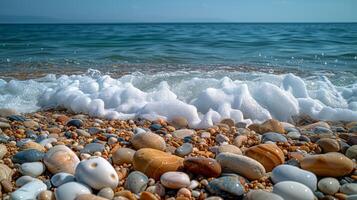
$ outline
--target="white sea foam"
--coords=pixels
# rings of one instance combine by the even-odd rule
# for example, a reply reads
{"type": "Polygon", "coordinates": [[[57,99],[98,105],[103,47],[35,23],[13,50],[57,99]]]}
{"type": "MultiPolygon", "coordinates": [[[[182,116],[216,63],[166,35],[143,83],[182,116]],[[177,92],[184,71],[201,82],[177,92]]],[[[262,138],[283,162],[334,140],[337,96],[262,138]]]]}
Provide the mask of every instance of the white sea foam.
{"type": "Polygon", "coordinates": [[[83,75],[61,76],[49,75],[40,79],[21,81],[17,80],[5,81],[0,79],[0,107],[14,108],[21,112],[32,112],[42,108],[62,107],[77,113],[86,113],[93,116],[115,119],[127,119],[137,117],[144,117],[150,119],[155,119],[159,117],[169,120],[176,116],[183,116],[187,118],[191,127],[208,127],[224,118],[231,118],[235,120],[248,122],[255,121],[260,122],[270,118],[274,118],[284,121],[289,121],[292,116],[304,113],[316,118],[326,120],[336,120],[357,121],[357,88],[355,84],[342,86],[334,86],[327,77],[311,78],[303,79],[292,74],[279,75],[259,73],[224,72],[220,71],[207,73],[195,72],[183,72],[161,73],[153,75],[147,75],[136,73],[115,79],[95,71],[83,75]]]}

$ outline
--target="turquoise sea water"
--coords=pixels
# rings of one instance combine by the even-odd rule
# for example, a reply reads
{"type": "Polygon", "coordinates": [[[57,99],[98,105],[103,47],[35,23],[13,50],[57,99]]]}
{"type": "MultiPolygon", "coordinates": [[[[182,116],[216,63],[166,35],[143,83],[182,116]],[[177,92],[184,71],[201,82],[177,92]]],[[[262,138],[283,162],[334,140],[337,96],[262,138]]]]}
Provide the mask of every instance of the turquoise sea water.
{"type": "Polygon", "coordinates": [[[190,70],[194,69],[209,70],[221,69],[238,70],[243,66],[251,70],[274,69],[294,69],[302,71],[309,70],[357,71],[357,24],[99,24],[57,25],[0,25],[0,74],[14,76],[19,73],[28,77],[34,74],[61,73],[70,73],[87,71],[88,68],[97,69],[103,72],[113,72],[123,74],[138,71],[148,73],[153,72],[175,70],[190,70]]]}

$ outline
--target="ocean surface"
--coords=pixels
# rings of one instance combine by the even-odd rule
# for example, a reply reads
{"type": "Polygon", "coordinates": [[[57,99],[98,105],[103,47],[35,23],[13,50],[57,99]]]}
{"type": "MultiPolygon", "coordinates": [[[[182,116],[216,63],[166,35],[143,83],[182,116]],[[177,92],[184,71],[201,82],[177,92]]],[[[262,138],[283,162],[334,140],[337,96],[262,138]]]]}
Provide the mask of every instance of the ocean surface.
{"type": "Polygon", "coordinates": [[[74,112],[115,119],[131,118],[139,116],[150,118],[163,117],[168,119],[177,115],[183,115],[190,119],[193,127],[207,126],[227,117],[233,118],[237,121],[262,121],[269,118],[289,121],[293,115],[307,114],[319,119],[334,120],[357,120],[357,24],[325,24],[102,24],[0,25],[0,107],[8,107],[15,108],[21,112],[31,112],[42,109],[62,107],[74,112]]]}

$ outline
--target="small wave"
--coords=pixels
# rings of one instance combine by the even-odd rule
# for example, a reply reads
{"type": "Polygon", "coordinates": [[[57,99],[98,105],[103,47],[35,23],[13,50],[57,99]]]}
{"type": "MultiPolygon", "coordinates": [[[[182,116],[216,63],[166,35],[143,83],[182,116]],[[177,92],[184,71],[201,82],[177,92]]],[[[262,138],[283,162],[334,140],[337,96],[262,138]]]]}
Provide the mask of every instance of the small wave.
{"type": "Polygon", "coordinates": [[[170,119],[179,115],[187,118],[191,127],[208,127],[224,118],[231,118],[237,121],[251,122],[253,121],[260,122],[270,118],[286,121],[291,120],[292,116],[300,114],[307,114],[317,119],[353,121],[357,121],[357,87],[355,83],[343,86],[336,86],[324,75],[317,75],[313,78],[302,78],[290,73],[286,74],[272,74],[261,72],[239,72],[217,71],[206,72],[198,71],[185,71],[165,72],[148,75],[138,72],[116,78],[103,74],[96,70],[89,70],[86,74],[78,75],[48,75],[38,79],[5,81],[0,79],[0,107],[14,108],[21,112],[32,112],[44,108],[52,108],[61,107],[76,113],[85,113],[94,116],[112,119],[125,119],[137,117],[144,117],[150,119],[163,118],[170,119]]]}

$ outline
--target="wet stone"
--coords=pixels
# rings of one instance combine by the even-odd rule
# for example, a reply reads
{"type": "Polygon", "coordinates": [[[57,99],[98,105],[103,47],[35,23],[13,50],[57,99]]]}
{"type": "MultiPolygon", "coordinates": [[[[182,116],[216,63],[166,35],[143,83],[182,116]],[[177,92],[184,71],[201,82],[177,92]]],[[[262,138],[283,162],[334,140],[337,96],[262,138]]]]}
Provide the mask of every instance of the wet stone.
{"type": "Polygon", "coordinates": [[[35,149],[30,149],[22,151],[21,151],[17,153],[12,157],[12,161],[16,163],[20,163],[20,164],[28,162],[34,162],[42,160],[45,154],[42,152],[35,149]]]}
{"type": "Polygon", "coordinates": [[[241,183],[239,178],[234,176],[226,176],[218,178],[217,178],[210,181],[207,187],[208,191],[214,195],[218,195],[223,197],[232,196],[236,196],[241,197],[244,193],[244,188],[241,183]]]}
{"type": "Polygon", "coordinates": [[[273,132],[267,132],[269,133],[264,133],[262,136],[262,143],[264,143],[268,141],[277,142],[287,142],[287,139],[281,134],[273,132]]]}
{"type": "Polygon", "coordinates": [[[175,150],[175,154],[181,157],[183,157],[191,153],[193,149],[193,145],[190,143],[184,143],[183,145],[179,147],[175,150]]]}
{"type": "Polygon", "coordinates": [[[67,126],[73,126],[77,128],[81,128],[83,125],[83,121],[79,119],[72,119],[67,122],[67,126]]]}

